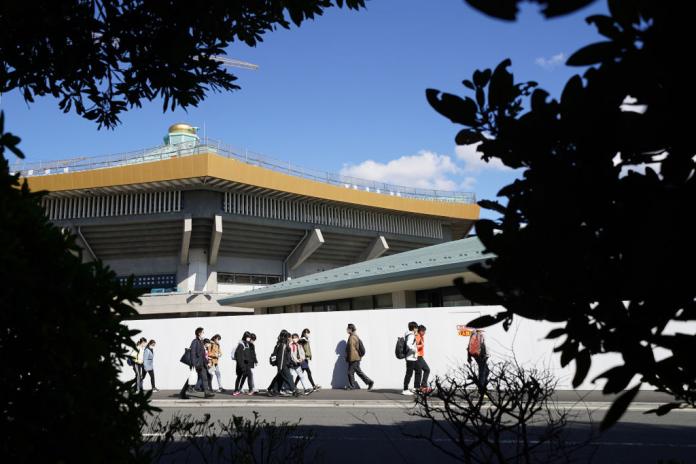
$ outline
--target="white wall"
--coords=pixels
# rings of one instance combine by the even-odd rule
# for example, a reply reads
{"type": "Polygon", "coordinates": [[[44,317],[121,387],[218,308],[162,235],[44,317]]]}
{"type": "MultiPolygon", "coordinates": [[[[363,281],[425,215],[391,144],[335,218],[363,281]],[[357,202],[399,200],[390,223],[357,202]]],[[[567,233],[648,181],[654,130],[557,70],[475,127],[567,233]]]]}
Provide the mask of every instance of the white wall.
{"type": "MultiPolygon", "coordinates": [[[[234,363],[230,358],[230,353],[245,330],[256,333],[259,365],[254,374],[258,388],[265,388],[275,374],[275,368],[269,365],[268,358],[281,329],[299,333],[305,328],[310,328],[313,358],[311,365],[314,381],[325,387],[344,387],[346,366],[342,358],[347,324],[353,322],[368,351],[361,367],[375,382],[375,388],[402,388],[405,361],[394,358],[394,347],[397,337],[403,335],[409,321],[413,320],[427,327],[425,358],[431,369],[431,375],[443,374],[460,363],[465,362],[468,338],[457,335],[456,326],[465,324],[479,315],[497,313],[501,308],[495,307],[467,306],[447,308],[429,308],[285,314],[142,320],[128,322],[129,327],[141,330],[144,337],[156,339],[155,368],[158,389],[180,388],[188,375],[188,368],[178,362],[183,350],[190,345],[196,327],[203,326],[208,339],[216,333],[221,334],[224,357],[221,363],[224,387],[231,388],[234,384],[234,363]]],[[[549,367],[559,379],[559,389],[570,389],[574,370],[574,364],[562,369],[552,347],[558,342],[543,339],[554,325],[516,318],[512,327],[506,333],[500,324],[486,330],[487,346],[493,361],[515,357],[523,364],[549,367]]],[[[616,354],[594,358],[588,379],[619,363],[620,359],[616,354]]],[[[594,385],[587,380],[580,389],[600,388],[602,384],[594,385]]],[[[696,331],[695,322],[689,326],[689,334],[696,331]]],[[[131,369],[126,366],[125,377],[132,377],[131,369]]]]}

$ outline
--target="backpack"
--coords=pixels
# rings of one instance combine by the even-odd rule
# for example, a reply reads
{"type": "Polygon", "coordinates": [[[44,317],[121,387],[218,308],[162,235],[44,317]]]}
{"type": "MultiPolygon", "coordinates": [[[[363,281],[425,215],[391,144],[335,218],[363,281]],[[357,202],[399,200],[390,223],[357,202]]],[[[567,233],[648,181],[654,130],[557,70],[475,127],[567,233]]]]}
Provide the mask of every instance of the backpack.
{"type": "Polygon", "coordinates": [[[280,353],[278,353],[279,347],[277,344],[269,358],[269,362],[271,366],[273,366],[277,367],[278,365],[278,358],[280,353]]]}
{"type": "Polygon", "coordinates": [[[361,339],[358,339],[358,353],[361,358],[365,356],[366,351],[362,341],[361,339]]]}
{"type": "Polygon", "coordinates": [[[481,351],[482,335],[478,333],[475,333],[471,335],[468,347],[468,353],[470,356],[475,358],[481,356],[481,351]]]}
{"type": "Polygon", "coordinates": [[[395,351],[395,355],[397,359],[403,359],[406,357],[407,353],[407,349],[405,337],[398,337],[396,342],[395,351]]]}

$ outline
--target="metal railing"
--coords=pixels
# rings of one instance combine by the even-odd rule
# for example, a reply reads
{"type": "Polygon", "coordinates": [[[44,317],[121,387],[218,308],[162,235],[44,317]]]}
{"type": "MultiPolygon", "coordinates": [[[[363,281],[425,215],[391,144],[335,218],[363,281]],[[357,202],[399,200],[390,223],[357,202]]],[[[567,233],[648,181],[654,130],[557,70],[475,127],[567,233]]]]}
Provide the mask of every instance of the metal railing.
{"type": "Polygon", "coordinates": [[[11,165],[10,170],[24,177],[42,176],[109,168],[152,162],[206,153],[211,153],[230,158],[252,165],[289,175],[354,190],[366,191],[384,195],[454,203],[476,203],[475,193],[416,188],[374,181],[322,171],[304,168],[291,163],[279,160],[245,149],[240,149],[213,139],[207,138],[199,142],[186,142],[173,145],[162,145],[157,147],[124,153],[103,156],[74,158],[70,160],[26,162],[18,162],[11,165]]]}

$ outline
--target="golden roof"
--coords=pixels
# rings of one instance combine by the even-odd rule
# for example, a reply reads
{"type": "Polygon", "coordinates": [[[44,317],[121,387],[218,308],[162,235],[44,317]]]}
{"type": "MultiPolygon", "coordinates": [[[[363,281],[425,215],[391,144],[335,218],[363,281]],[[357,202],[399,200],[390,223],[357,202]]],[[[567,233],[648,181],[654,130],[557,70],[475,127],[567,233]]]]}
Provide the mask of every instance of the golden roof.
{"type": "Polygon", "coordinates": [[[192,126],[188,124],[184,123],[177,123],[170,126],[168,131],[169,133],[182,132],[194,135],[196,135],[196,129],[192,126]]]}

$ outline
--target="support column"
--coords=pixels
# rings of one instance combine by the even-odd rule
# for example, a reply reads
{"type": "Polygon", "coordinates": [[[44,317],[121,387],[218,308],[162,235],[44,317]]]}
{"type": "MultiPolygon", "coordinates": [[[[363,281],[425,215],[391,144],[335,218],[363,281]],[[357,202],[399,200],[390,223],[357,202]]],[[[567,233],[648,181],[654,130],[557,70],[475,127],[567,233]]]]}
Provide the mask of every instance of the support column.
{"type": "Polygon", "coordinates": [[[388,244],[385,237],[380,235],[374,239],[368,247],[368,248],[364,250],[358,258],[356,262],[361,262],[377,258],[383,255],[389,248],[388,244]]]}
{"type": "Polygon", "coordinates": [[[286,261],[288,270],[295,270],[313,254],[318,249],[325,243],[324,239],[320,229],[313,229],[298,245],[291,254],[287,257],[286,261]]]}
{"type": "Polygon", "coordinates": [[[392,292],[392,304],[394,309],[405,308],[416,308],[416,298],[415,291],[404,291],[400,291],[392,292]]]}

